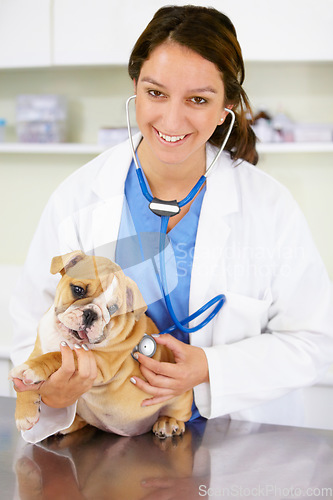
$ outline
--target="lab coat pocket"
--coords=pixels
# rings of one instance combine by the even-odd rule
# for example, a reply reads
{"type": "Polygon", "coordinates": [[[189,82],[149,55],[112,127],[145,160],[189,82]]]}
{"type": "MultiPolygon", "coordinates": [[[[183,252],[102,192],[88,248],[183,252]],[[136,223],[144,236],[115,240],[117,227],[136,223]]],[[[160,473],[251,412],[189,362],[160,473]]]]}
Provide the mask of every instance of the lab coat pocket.
{"type": "Polygon", "coordinates": [[[222,336],[224,343],[231,343],[239,341],[243,339],[253,337],[264,332],[268,321],[268,314],[269,308],[272,302],[272,295],[270,289],[266,289],[262,299],[259,299],[231,292],[226,292],[226,302],[223,308],[224,310],[220,317],[219,336],[222,336]]]}

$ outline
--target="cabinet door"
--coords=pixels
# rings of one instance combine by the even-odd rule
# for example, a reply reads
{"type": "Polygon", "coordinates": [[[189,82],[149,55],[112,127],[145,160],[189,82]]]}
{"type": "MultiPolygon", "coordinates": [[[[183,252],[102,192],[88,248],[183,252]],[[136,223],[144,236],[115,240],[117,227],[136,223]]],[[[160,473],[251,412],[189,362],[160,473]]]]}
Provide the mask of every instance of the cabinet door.
{"type": "Polygon", "coordinates": [[[109,0],[66,0],[54,0],[54,65],[83,65],[126,64],[131,46],[135,39],[136,34],[132,36],[128,21],[125,17],[128,2],[109,0]]]}
{"type": "Polygon", "coordinates": [[[235,26],[243,53],[244,59],[258,61],[333,61],[333,0],[272,0],[213,0],[214,1],[204,0],[203,4],[211,5],[227,14],[235,26]]]}
{"type": "MultiPolygon", "coordinates": [[[[127,64],[130,53],[136,40],[151,19],[157,9],[166,4],[166,0],[146,0],[142,1],[133,0],[54,0],[54,65],[82,65],[127,64]]],[[[177,0],[170,3],[184,4],[184,0],[177,0]]]]}
{"type": "Polygon", "coordinates": [[[0,0],[0,67],[4,68],[49,66],[51,62],[50,15],[50,0],[0,0]]]}

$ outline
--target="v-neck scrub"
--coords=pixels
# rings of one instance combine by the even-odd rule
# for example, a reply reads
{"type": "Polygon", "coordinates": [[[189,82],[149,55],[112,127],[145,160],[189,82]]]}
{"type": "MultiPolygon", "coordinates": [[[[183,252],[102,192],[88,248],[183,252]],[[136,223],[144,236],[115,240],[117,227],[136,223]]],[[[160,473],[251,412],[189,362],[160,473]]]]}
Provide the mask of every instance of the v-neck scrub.
{"type": "MultiPolygon", "coordinates": [[[[166,307],[159,281],[159,251],[161,219],[150,210],[146,199],[142,193],[137,176],[133,160],[125,182],[125,196],[116,250],[116,262],[123,269],[124,273],[136,282],[148,307],[147,313],[161,331],[171,326],[173,322],[166,307]]],[[[191,276],[195,243],[201,207],[206,188],[205,184],[192,203],[188,212],[167,234],[164,245],[166,273],[170,297],[177,318],[181,321],[189,315],[189,300],[191,276]]],[[[189,335],[177,329],[171,333],[175,338],[189,344],[189,335]]],[[[197,410],[192,414],[192,419],[198,415],[197,410]]],[[[145,179],[149,191],[149,185],[145,179]]]]}

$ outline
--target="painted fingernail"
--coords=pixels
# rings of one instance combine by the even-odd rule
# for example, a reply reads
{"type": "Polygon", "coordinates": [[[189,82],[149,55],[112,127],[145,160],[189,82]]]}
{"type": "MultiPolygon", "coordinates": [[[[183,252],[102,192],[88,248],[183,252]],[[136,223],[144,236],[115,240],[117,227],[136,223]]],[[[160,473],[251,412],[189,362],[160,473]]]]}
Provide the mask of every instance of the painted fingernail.
{"type": "Polygon", "coordinates": [[[133,356],[137,361],[138,359],[138,354],[136,351],[133,355],[133,356]]]}
{"type": "Polygon", "coordinates": [[[86,344],[82,344],[82,348],[86,351],[89,351],[89,349],[87,345],[86,344]]]}
{"type": "Polygon", "coordinates": [[[62,341],[61,344],[63,346],[67,346],[67,343],[64,341],[62,341]]]}
{"type": "Polygon", "coordinates": [[[77,344],[74,344],[74,347],[77,349],[81,349],[81,345],[77,344]]]}
{"type": "Polygon", "coordinates": [[[160,334],[152,334],[151,336],[154,338],[156,338],[160,336],[160,334]]]}
{"type": "Polygon", "coordinates": [[[135,386],[136,384],[136,379],[132,377],[131,376],[130,380],[135,386]]]}

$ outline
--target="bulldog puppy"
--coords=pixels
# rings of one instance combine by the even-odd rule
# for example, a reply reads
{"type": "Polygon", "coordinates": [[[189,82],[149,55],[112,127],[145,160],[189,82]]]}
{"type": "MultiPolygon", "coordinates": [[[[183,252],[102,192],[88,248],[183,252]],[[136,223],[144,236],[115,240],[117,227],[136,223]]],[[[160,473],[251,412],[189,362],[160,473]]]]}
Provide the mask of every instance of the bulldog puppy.
{"type": "MultiPolygon", "coordinates": [[[[143,434],[153,428],[153,432],[160,438],[184,434],[186,421],[191,417],[192,390],[165,403],[141,408],[142,401],[148,396],[129,381],[132,376],[142,377],[138,363],[131,355],[144,336],[158,333],[157,327],[145,313],[147,307],[136,284],[124,274],[118,265],[103,257],[89,256],[80,251],[53,258],[51,265],[51,274],[60,273],[62,277],[57,287],[54,304],[41,319],[33,352],[25,363],[12,369],[9,378],[18,378],[28,385],[47,380],[61,365],[60,342],[65,341],[71,348],[76,344],[86,344],[94,353],[98,370],[98,374],[92,388],[78,399],[76,417],[72,425],[60,433],[65,434],[75,431],[88,423],[105,431],[127,436],[143,434]]],[[[39,421],[40,395],[34,391],[25,391],[17,394],[15,418],[18,430],[28,430],[39,421]]],[[[164,346],[158,345],[153,359],[168,362],[174,362],[172,352],[164,346]]]]}

